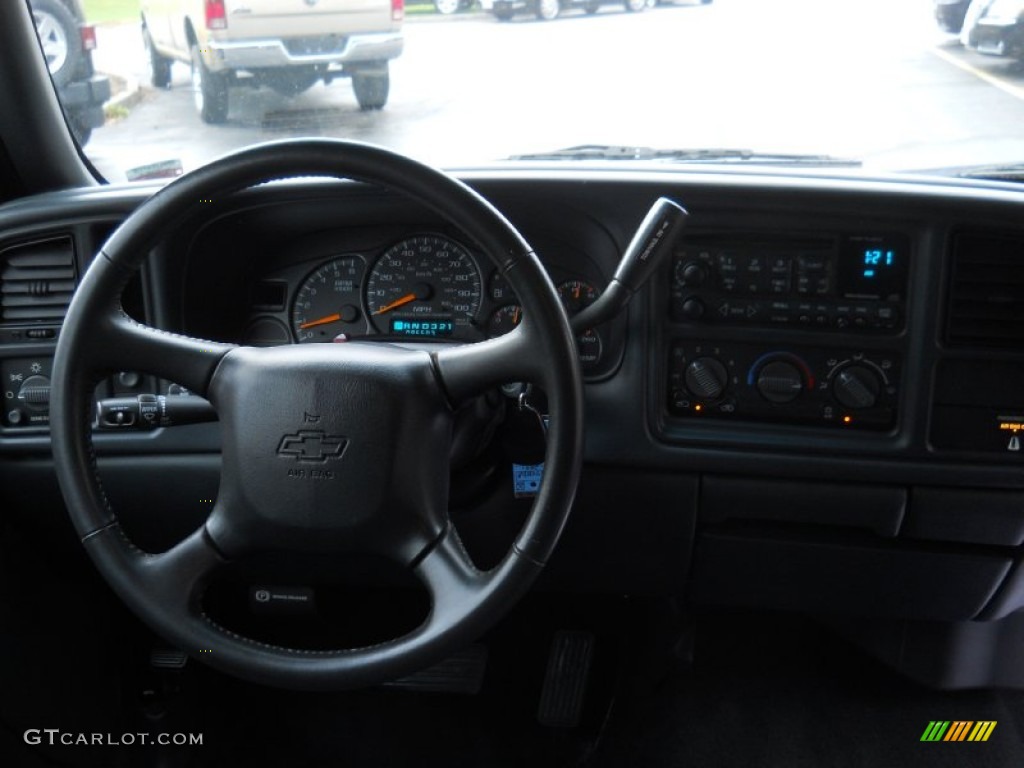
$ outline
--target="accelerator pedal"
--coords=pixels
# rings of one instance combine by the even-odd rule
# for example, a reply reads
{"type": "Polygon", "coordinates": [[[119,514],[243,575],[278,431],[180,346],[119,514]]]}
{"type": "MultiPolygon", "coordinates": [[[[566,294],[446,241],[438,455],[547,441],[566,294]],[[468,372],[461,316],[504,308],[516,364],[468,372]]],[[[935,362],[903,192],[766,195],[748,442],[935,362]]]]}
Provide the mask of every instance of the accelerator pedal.
{"type": "Polygon", "coordinates": [[[537,716],[539,724],[555,728],[572,728],[578,725],[582,716],[595,642],[593,633],[585,631],[569,631],[564,630],[554,633],[537,716]]]}

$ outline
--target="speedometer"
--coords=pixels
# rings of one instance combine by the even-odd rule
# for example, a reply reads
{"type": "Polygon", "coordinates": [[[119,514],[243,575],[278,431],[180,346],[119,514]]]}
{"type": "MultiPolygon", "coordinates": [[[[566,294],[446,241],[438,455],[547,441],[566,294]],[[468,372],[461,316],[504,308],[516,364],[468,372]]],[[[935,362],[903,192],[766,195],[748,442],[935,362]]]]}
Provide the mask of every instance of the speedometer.
{"type": "Polygon", "coordinates": [[[482,280],[479,268],[467,249],[449,238],[437,235],[421,235],[401,241],[386,251],[371,269],[366,284],[366,305],[371,320],[379,332],[393,335],[419,337],[442,337],[456,335],[466,326],[475,325],[482,298],[482,280]]]}

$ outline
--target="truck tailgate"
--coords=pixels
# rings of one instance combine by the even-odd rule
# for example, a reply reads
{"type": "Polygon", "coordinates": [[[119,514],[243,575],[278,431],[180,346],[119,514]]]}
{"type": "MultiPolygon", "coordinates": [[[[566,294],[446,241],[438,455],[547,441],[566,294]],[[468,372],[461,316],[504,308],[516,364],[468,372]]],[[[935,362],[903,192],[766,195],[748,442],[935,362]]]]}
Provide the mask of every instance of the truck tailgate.
{"type": "Polygon", "coordinates": [[[347,36],[355,33],[395,31],[401,27],[401,21],[392,21],[391,0],[228,0],[225,4],[227,15],[227,34],[219,37],[230,40],[264,38],[279,38],[331,35],[347,36]]]}

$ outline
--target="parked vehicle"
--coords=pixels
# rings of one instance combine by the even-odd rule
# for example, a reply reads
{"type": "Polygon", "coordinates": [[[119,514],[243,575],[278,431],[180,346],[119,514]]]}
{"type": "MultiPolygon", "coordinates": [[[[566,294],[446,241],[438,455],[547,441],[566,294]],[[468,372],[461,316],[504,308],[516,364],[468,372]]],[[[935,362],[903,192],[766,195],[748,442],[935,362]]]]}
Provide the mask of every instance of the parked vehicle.
{"type": "Polygon", "coordinates": [[[974,0],[968,13],[962,38],[967,46],[983,54],[1015,58],[1024,58],[1024,0],[974,0]]]}
{"type": "Polygon", "coordinates": [[[31,0],[32,14],[48,68],[64,109],[66,118],[77,141],[82,145],[88,142],[93,129],[104,124],[103,104],[110,98],[110,83],[108,77],[94,73],[91,51],[96,47],[95,27],[85,23],[85,17],[79,0],[31,0]]]}
{"type": "Polygon", "coordinates": [[[475,0],[434,0],[433,4],[437,12],[443,15],[450,15],[462,10],[467,10],[474,5],[475,0]]]}
{"type": "MultiPolygon", "coordinates": [[[[563,11],[573,8],[581,8],[588,14],[594,14],[599,10],[602,4],[602,0],[494,0],[492,12],[499,21],[507,21],[511,19],[518,13],[531,13],[541,20],[549,21],[558,18],[563,11]]],[[[644,10],[647,6],[647,0],[623,0],[623,4],[626,10],[632,12],[638,12],[644,10]]]]}
{"type": "MultiPolygon", "coordinates": [[[[581,8],[588,14],[595,14],[604,5],[621,5],[629,12],[639,12],[658,4],[660,0],[483,0],[483,8],[492,12],[499,21],[509,21],[518,13],[531,13],[541,20],[552,20],[559,17],[563,11],[575,8],[581,8]]],[[[711,4],[712,0],[697,0],[702,5],[711,4]]]]}
{"type": "Polygon", "coordinates": [[[142,36],[150,57],[152,84],[158,88],[169,85],[172,62],[181,61],[190,65],[197,112],[206,123],[223,123],[228,117],[230,87],[241,84],[264,85],[286,95],[296,95],[320,81],[328,83],[339,77],[350,77],[358,104],[364,111],[384,108],[390,90],[389,61],[400,55],[403,47],[402,27],[405,0],[324,0],[298,3],[287,0],[259,0],[245,4],[237,0],[142,0],[142,36]]]}
{"type": "Polygon", "coordinates": [[[933,0],[935,17],[941,29],[952,34],[959,34],[962,28],[965,16],[972,0],[933,0]]]}

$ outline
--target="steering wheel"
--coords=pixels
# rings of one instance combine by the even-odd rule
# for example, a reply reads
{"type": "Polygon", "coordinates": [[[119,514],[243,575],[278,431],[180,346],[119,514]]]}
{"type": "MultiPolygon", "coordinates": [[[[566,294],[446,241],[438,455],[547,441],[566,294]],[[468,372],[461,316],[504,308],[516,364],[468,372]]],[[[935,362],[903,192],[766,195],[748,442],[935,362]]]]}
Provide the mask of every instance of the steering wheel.
{"type": "Polygon", "coordinates": [[[551,554],[570,511],[580,471],[582,442],[582,380],[573,335],[554,287],[528,243],[495,208],[459,180],[396,153],[366,144],[334,140],[300,140],[271,143],[234,153],[175,180],[148,199],[111,235],[84,275],[68,311],[56,350],[51,407],[52,446],[57,475],[73,523],[92,561],[121,599],[155,632],[198,659],[239,678],[294,689],[342,689],[384,682],[413,672],[464,646],[496,621],[529,586],[551,554]],[[148,252],[207,201],[265,182],[299,176],[326,176],[368,182],[413,197],[460,228],[491,259],[512,286],[524,310],[522,323],[507,335],[473,345],[440,345],[432,352],[374,341],[253,348],[200,340],[140,324],[121,310],[120,294],[148,252]],[[204,525],[164,553],[145,553],[131,543],[101,490],[91,437],[92,397],[99,379],[123,369],[141,370],[179,383],[213,403],[223,428],[222,464],[218,496],[204,525]],[[206,615],[200,598],[218,569],[233,560],[259,552],[380,554],[411,570],[425,586],[432,605],[423,623],[406,635],[369,647],[311,651],[277,646],[238,635],[206,615]],[[545,472],[528,518],[501,562],[486,573],[477,569],[461,544],[447,510],[453,411],[462,401],[509,380],[535,382],[546,392],[550,414],[545,472]],[[293,449],[298,440],[309,446],[320,475],[295,472],[306,452],[293,449]]]}

